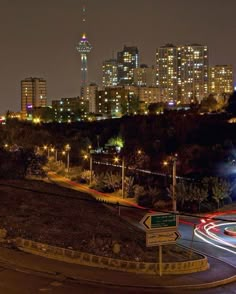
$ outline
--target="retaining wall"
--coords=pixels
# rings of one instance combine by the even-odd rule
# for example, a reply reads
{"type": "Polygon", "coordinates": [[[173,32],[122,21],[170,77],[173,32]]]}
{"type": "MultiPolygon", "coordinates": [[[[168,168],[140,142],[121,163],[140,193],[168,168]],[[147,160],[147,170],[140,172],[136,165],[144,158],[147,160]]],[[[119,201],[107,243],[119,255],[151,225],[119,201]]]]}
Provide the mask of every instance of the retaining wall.
{"type": "MultiPolygon", "coordinates": [[[[15,241],[18,248],[23,251],[35,254],[49,258],[76,264],[84,265],[128,272],[150,274],[159,274],[159,264],[157,263],[138,262],[122,260],[98,256],[87,253],[82,252],[53,246],[20,238],[17,238],[15,241]]],[[[209,267],[207,259],[204,255],[198,260],[192,260],[183,262],[163,263],[162,266],[162,274],[168,275],[179,274],[183,274],[197,272],[207,270],[209,267]]]]}

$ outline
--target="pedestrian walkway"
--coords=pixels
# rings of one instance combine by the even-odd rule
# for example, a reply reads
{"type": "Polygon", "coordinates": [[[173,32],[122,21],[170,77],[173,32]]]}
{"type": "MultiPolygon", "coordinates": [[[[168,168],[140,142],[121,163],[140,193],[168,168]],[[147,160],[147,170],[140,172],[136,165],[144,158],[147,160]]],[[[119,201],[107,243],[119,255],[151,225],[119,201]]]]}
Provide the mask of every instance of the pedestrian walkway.
{"type": "Polygon", "coordinates": [[[217,286],[231,282],[236,282],[236,271],[234,267],[213,258],[209,258],[210,267],[207,271],[183,275],[164,276],[154,275],[135,274],[117,271],[113,271],[109,270],[73,264],[68,263],[42,257],[25,253],[18,250],[0,247],[0,266],[7,267],[21,271],[34,273],[40,275],[47,275],[52,276],[56,279],[60,280],[69,279],[77,280],[79,282],[88,283],[99,283],[108,285],[132,287],[151,288],[167,287],[192,288],[204,288],[217,286]]]}

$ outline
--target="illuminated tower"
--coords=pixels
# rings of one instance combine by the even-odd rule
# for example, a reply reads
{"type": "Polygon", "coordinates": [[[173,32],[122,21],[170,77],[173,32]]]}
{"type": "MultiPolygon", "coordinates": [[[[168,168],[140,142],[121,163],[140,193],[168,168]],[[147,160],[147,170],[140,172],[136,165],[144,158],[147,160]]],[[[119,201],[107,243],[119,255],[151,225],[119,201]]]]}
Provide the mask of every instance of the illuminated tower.
{"type": "MultiPolygon", "coordinates": [[[[87,85],[88,81],[87,82],[88,76],[88,65],[87,67],[88,61],[88,54],[91,52],[92,48],[92,47],[88,40],[85,33],[84,32],[80,41],[76,47],[77,51],[80,53],[81,57],[81,87],[85,87],[87,85]]],[[[85,12],[86,10],[84,5],[83,10],[83,22],[85,22],[85,12]]]]}

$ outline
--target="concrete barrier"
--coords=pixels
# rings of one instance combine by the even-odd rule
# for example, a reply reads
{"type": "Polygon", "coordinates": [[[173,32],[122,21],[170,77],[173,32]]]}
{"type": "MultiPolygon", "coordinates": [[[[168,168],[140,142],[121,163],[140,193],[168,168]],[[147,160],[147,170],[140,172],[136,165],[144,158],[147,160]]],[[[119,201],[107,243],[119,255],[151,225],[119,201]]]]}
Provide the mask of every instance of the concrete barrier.
{"type": "Polygon", "coordinates": [[[236,237],[236,230],[232,230],[231,228],[225,228],[224,230],[224,234],[228,235],[232,237],[236,237]]]}
{"type": "MultiPolygon", "coordinates": [[[[108,269],[135,273],[152,274],[159,274],[159,264],[157,263],[139,262],[124,260],[109,258],[78,251],[53,246],[20,238],[17,238],[15,241],[17,247],[23,251],[34,254],[49,258],[67,262],[76,264],[96,267],[108,269]]],[[[162,274],[169,275],[184,274],[202,271],[207,270],[209,267],[207,259],[204,255],[198,260],[191,260],[182,262],[164,263],[162,265],[162,274]]]]}

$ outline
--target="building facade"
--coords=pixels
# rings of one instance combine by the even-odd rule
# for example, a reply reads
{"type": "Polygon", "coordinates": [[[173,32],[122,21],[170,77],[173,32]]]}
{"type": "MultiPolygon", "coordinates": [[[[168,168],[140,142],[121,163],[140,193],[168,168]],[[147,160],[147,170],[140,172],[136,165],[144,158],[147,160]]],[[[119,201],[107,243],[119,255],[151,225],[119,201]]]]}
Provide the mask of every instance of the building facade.
{"type": "Polygon", "coordinates": [[[47,87],[46,80],[41,78],[35,78],[31,77],[25,79],[21,81],[21,113],[22,119],[25,119],[32,120],[32,113],[34,108],[42,107],[46,107],[47,105],[47,87]]]}
{"type": "Polygon", "coordinates": [[[96,95],[98,88],[97,84],[93,83],[90,84],[81,88],[81,96],[80,101],[81,109],[82,113],[86,116],[89,113],[95,113],[96,111],[96,95]]]}
{"type": "Polygon", "coordinates": [[[173,102],[177,101],[178,95],[178,90],[177,86],[178,80],[178,58],[177,51],[178,53],[177,47],[171,44],[167,44],[167,45],[161,47],[157,49],[156,53],[157,75],[157,85],[159,88],[162,102],[168,103],[169,102],[173,102]]]}
{"type": "Polygon", "coordinates": [[[124,46],[124,47],[123,51],[117,53],[118,73],[118,84],[123,85],[133,85],[134,81],[134,72],[133,74],[134,69],[139,67],[139,53],[138,48],[134,46],[132,47],[124,46]]]}
{"type": "Polygon", "coordinates": [[[154,67],[149,68],[148,66],[143,64],[139,68],[135,68],[133,71],[134,77],[134,84],[135,86],[148,87],[155,87],[156,85],[156,71],[154,68],[154,67]]]}
{"type": "Polygon", "coordinates": [[[179,46],[175,46],[171,44],[168,44],[157,49],[156,55],[157,71],[157,85],[159,88],[162,102],[168,103],[169,102],[185,104],[189,104],[192,102],[201,102],[202,99],[208,95],[208,50],[207,46],[196,44],[179,46]]]}
{"type": "Polygon", "coordinates": [[[188,45],[178,46],[178,89],[179,87],[178,96],[178,100],[183,104],[189,104],[192,102],[196,102],[200,103],[203,98],[207,97],[208,93],[208,69],[209,71],[208,62],[208,50],[207,46],[196,44],[188,45]]]}
{"type": "Polygon", "coordinates": [[[161,102],[160,89],[157,87],[139,87],[138,90],[138,94],[139,100],[142,110],[146,111],[147,110],[149,105],[154,103],[158,103],[161,102]]]}
{"type": "Polygon", "coordinates": [[[103,87],[117,86],[118,82],[118,75],[117,60],[115,59],[110,59],[103,62],[102,71],[103,76],[102,77],[102,83],[103,87]]]}
{"type": "Polygon", "coordinates": [[[117,87],[108,87],[103,90],[97,91],[96,104],[96,109],[97,114],[102,115],[105,117],[114,118],[121,117],[122,115],[135,113],[138,106],[138,92],[136,87],[130,86],[132,87],[126,86],[119,86],[117,87]]]}
{"type": "Polygon", "coordinates": [[[62,98],[59,100],[53,100],[52,103],[52,108],[54,112],[54,120],[60,123],[64,122],[69,123],[71,122],[80,120],[81,115],[80,104],[80,98],[78,97],[73,97],[71,98],[62,98]]]}
{"type": "Polygon", "coordinates": [[[229,95],[233,92],[233,69],[232,65],[217,65],[209,68],[209,92],[215,96],[218,100],[221,97],[229,95]]]}

